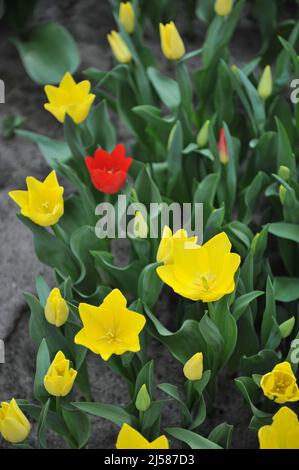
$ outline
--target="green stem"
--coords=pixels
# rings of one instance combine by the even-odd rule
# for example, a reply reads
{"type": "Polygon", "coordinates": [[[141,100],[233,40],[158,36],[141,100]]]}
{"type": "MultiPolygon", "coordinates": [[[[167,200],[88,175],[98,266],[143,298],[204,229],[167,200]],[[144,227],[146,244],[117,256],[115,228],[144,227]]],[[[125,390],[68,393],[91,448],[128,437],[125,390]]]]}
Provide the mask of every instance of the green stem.
{"type": "Polygon", "coordinates": [[[54,234],[57,238],[65,243],[65,242],[61,229],[58,224],[54,224],[56,225],[52,225],[52,230],[54,234]]]}
{"type": "Polygon", "coordinates": [[[59,416],[62,416],[61,401],[61,399],[58,395],[56,398],[56,411],[59,416]]]}
{"type": "Polygon", "coordinates": [[[188,380],[187,385],[187,405],[189,409],[190,411],[193,405],[194,399],[194,392],[193,381],[188,380]]]}

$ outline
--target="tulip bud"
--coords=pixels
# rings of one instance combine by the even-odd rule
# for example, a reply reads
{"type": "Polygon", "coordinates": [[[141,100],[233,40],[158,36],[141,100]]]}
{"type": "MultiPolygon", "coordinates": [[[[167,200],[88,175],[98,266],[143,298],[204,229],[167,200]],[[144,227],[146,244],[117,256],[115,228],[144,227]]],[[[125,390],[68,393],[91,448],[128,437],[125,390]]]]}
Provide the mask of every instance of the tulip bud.
{"type": "Polygon", "coordinates": [[[129,2],[122,2],[120,3],[119,12],[119,20],[120,22],[123,26],[127,33],[131,34],[134,32],[135,24],[135,15],[133,7],[131,3],[129,2]]]}
{"type": "Polygon", "coordinates": [[[209,130],[210,120],[207,120],[203,125],[200,130],[197,136],[196,142],[199,147],[202,148],[206,146],[208,142],[209,130]]]}
{"type": "Polygon", "coordinates": [[[201,352],[193,355],[185,364],[183,370],[183,372],[185,376],[188,380],[193,381],[199,380],[202,378],[203,372],[203,355],[201,352]]]}
{"type": "Polygon", "coordinates": [[[56,355],[48,370],[48,371],[44,378],[44,384],[45,388],[49,394],[57,397],[64,396],[68,395],[72,388],[78,372],[70,367],[70,361],[66,359],[62,351],[59,351],[56,355]]]}
{"type": "Polygon", "coordinates": [[[227,145],[226,137],[224,128],[221,129],[219,140],[218,143],[219,158],[222,164],[227,164],[229,160],[228,150],[227,145]]]}
{"type": "Polygon", "coordinates": [[[259,231],[258,234],[257,232],[252,240],[251,245],[251,246],[253,253],[255,253],[257,241],[258,241],[260,235],[259,231]]]}
{"type": "Polygon", "coordinates": [[[107,35],[107,38],[113,53],[116,59],[121,63],[127,63],[131,62],[132,58],[131,52],[125,42],[120,35],[120,34],[115,31],[111,31],[111,33],[107,35]]]}
{"type": "Polygon", "coordinates": [[[264,101],[271,96],[273,87],[272,80],[271,66],[267,65],[264,70],[258,85],[258,93],[259,95],[264,101]]]}
{"type": "Polygon", "coordinates": [[[287,338],[292,332],[295,325],[295,318],[293,315],[292,317],[281,324],[280,323],[279,328],[282,338],[287,338]]]}
{"type": "Polygon", "coordinates": [[[173,21],[169,23],[164,25],[160,22],[160,38],[162,51],[165,57],[169,60],[179,60],[185,53],[185,49],[184,44],[173,21]]]}
{"type": "Polygon", "coordinates": [[[69,310],[68,306],[66,302],[62,297],[60,292],[58,288],[54,288],[50,293],[47,300],[44,311],[46,319],[49,323],[58,327],[59,327],[66,323],[69,314],[69,310]]]}
{"type": "Polygon", "coordinates": [[[15,399],[13,399],[9,402],[2,402],[0,408],[0,432],[5,440],[14,444],[22,442],[27,438],[31,430],[31,426],[28,420],[19,407],[15,399]]]}
{"type": "Polygon", "coordinates": [[[238,67],[236,66],[238,65],[233,64],[231,67],[232,72],[235,74],[237,74],[239,71],[238,67]]]}
{"type": "Polygon", "coordinates": [[[278,171],[278,175],[285,181],[287,182],[289,180],[290,174],[290,169],[288,167],[284,166],[280,166],[278,171]]]}
{"type": "Polygon", "coordinates": [[[283,204],[284,204],[287,191],[287,189],[282,185],[280,185],[279,188],[279,197],[282,205],[283,204]]]}
{"type": "Polygon", "coordinates": [[[151,400],[145,384],[143,384],[140,389],[137,395],[135,403],[136,409],[139,411],[144,412],[149,408],[151,404],[151,400]]]}
{"type": "Polygon", "coordinates": [[[218,16],[227,16],[231,13],[233,6],[233,0],[216,0],[215,3],[214,7],[215,11],[218,16]]]}
{"type": "Polygon", "coordinates": [[[143,216],[140,211],[136,211],[135,217],[134,220],[133,230],[135,237],[140,238],[146,238],[148,234],[148,227],[146,222],[143,216]]]}

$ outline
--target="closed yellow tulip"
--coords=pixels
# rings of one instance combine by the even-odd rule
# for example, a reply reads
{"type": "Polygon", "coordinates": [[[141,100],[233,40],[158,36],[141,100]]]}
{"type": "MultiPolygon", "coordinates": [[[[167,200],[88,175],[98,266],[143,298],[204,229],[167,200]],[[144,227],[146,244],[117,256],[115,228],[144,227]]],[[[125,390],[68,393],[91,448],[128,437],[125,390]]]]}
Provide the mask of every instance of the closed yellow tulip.
{"type": "Polygon", "coordinates": [[[119,433],[116,444],[116,449],[169,449],[169,443],[165,435],[163,435],[154,440],[155,441],[150,442],[145,438],[136,430],[129,425],[125,423],[122,427],[119,433]]]}
{"type": "Polygon", "coordinates": [[[284,363],[277,364],[272,371],[264,375],[261,379],[260,384],[265,396],[274,401],[280,404],[297,401],[299,400],[299,391],[295,376],[293,372],[289,362],[282,362],[284,363]]]}
{"type": "Polygon", "coordinates": [[[123,39],[118,32],[114,31],[111,31],[111,33],[107,35],[107,38],[113,53],[118,62],[123,63],[127,63],[131,62],[132,58],[131,52],[123,39]]]}
{"type": "Polygon", "coordinates": [[[203,354],[201,352],[194,354],[185,364],[183,370],[183,372],[185,376],[188,380],[193,381],[199,380],[202,378],[203,372],[203,354]]]}
{"type": "Polygon", "coordinates": [[[47,321],[54,326],[59,327],[66,323],[69,314],[69,310],[68,306],[66,302],[62,297],[60,292],[58,288],[54,288],[50,293],[47,300],[45,307],[45,316],[47,321]]]}
{"type": "Polygon", "coordinates": [[[2,402],[0,408],[0,432],[5,440],[12,443],[19,443],[24,441],[28,436],[31,430],[31,426],[28,420],[19,407],[15,399],[13,399],[9,402],[2,402]]]}
{"type": "Polygon", "coordinates": [[[70,361],[66,359],[62,351],[59,351],[56,355],[48,370],[48,371],[44,378],[44,384],[45,388],[49,394],[58,397],[63,397],[69,394],[72,388],[78,372],[70,367],[70,361]]]}
{"type": "Polygon", "coordinates": [[[260,445],[260,449],[299,449],[299,422],[296,414],[292,410],[287,407],[282,407],[273,417],[273,424],[261,427],[258,432],[258,436],[260,445]]]}
{"type": "Polygon", "coordinates": [[[258,93],[261,98],[265,101],[266,100],[271,96],[273,88],[273,84],[271,68],[268,64],[268,66],[266,66],[260,79],[258,86],[258,93]]]}
{"type": "Polygon", "coordinates": [[[134,9],[131,3],[132,2],[122,2],[120,3],[119,12],[119,20],[128,34],[132,34],[134,32],[135,24],[135,16],[134,9]]]}
{"type": "Polygon", "coordinates": [[[69,115],[76,124],[80,124],[87,118],[92,104],[95,98],[95,95],[90,93],[91,83],[87,80],[82,81],[77,84],[74,80],[71,74],[67,72],[62,79],[58,87],[51,85],[46,85],[44,89],[49,102],[44,105],[44,108],[52,114],[59,122],[63,123],[66,115],[69,115]]]}
{"type": "Polygon", "coordinates": [[[160,22],[160,34],[161,48],[164,55],[168,60],[178,60],[184,56],[185,52],[185,47],[180,35],[173,21],[164,25],[160,22]]]}
{"type": "Polygon", "coordinates": [[[62,216],[64,212],[64,205],[63,196],[64,188],[59,185],[56,175],[56,172],[53,170],[42,183],[32,176],[26,177],[27,191],[17,190],[9,192],[9,196],[18,204],[21,209],[21,214],[28,218],[38,225],[43,226],[51,226],[56,224],[62,216]]]}
{"type": "Polygon", "coordinates": [[[227,16],[231,13],[233,6],[233,0],[216,0],[214,8],[217,15],[220,16],[227,16]]]}

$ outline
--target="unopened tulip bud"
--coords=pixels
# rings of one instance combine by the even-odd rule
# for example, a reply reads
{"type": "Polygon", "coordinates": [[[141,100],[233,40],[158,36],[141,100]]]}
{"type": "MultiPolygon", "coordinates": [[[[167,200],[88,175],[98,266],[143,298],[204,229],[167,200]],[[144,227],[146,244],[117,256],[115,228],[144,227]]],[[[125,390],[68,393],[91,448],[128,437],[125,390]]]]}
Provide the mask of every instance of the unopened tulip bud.
{"type": "Polygon", "coordinates": [[[122,2],[120,3],[119,12],[119,20],[123,26],[127,33],[131,34],[134,32],[135,24],[135,15],[133,7],[131,3],[129,2],[122,2]]]}
{"type": "Polygon", "coordinates": [[[134,233],[135,237],[140,238],[146,238],[148,234],[148,227],[146,222],[143,216],[140,211],[136,211],[133,228],[134,233]]]}
{"type": "Polygon", "coordinates": [[[137,395],[135,405],[137,410],[143,412],[144,412],[149,408],[151,404],[151,400],[145,384],[143,384],[140,389],[137,395]]]}
{"type": "Polygon", "coordinates": [[[59,351],[56,355],[48,370],[47,374],[44,378],[44,384],[45,388],[49,394],[58,397],[63,397],[69,394],[72,388],[78,372],[70,367],[70,361],[66,359],[62,351],[59,351]]]}
{"type": "Polygon", "coordinates": [[[219,158],[222,164],[227,164],[229,160],[229,156],[228,151],[226,137],[224,128],[221,129],[219,140],[218,143],[219,158]]]}
{"type": "Polygon", "coordinates": [[[264,70],[258,85],[258,93],[261,98],[265,101],[266,100],[271,96],[273,87],[271,67],[269,65],[267,66],[266,66],[264,70]]]}
{"type": "Polygon", "coordinates": [[[209,130],[210,120],[207,120],[203,125],[200,130],[197,136],[196,142],[199,147],[202,148],[206,146],[208,142],[209,130]]]}
{"type": "Polygon", "coordinates": [[[284,204],[287,191],[287,189],[282,185],[280,185],[279,188],[279,197],[282,205],[283,204],[284,204]]]}
{"type": "Polygon", "coordinates": [[[289,180],[290,174],[290,169],[288,167],[284,166],[280,166],[279,169],[278,174],[283,180],[287,182],[289,180]]]}
{"type": "Polygon", "coordinates": [[[5,440],[15,444],[23,442],[28,436],[31,430],[31,426],[28,420],[19,407],[15,399],[13,399],[9,402],[2,402],[0,406],[0,432],[5,440]]]}
{"type": "Polygon", "coordinates": [[[169,60],[179,60],[185,53],[185,49],[184,44],[178,31],[173,21],[169,23],[164,25],[160,22],[160,38],[162,51],[165,57],[169,60]]]}
{"type": "Polygon", "coordinates": [[[113,53],[116,59],[121,63],[127,63],[131,62],[132,58],[131,52],[125,42],[122,38],[119,33],[115,31],[111,31],[111,33],[107,35],[107,38],[113,53]]]}
{"type": "Polygon", "coordinates": [[[185,364],[183,370],[183,372],[185,376],[188,380],[193,381],[199,380],[202,378],[203,372],[203,355],[201,352],[193,355],[185,364]]]}
{"type": "Polygon", "coordinates": [[[258,234],[257,232],[252,240],[251,245],[251,246],[253,253],[255,253],[256,247],[257,242],[260,236],[260,235],[259,231],[258,234]]]}
{"type": "Polygon", "coordinates": [[[215,3],[214,7],[215,11],[218,16],[227,16],[231,13],[233,6],[233,0],[216,0],[215,3]]]}
{"type": "Polygon", "coordinates": [[[54,288],[50,293],[47,300],[44,311],[46,319],[49,323],[58,327],[59,327],[66,323],[69,314],[69,310],[68,306],[66,302],[62,297],[60,292],[58,288],[54,288]]]}
{"type": "Polygon", "coordinates": [[[295,325],[295,318],[293,315],[291,318],[282,323],[279,327],[279,328],[282,338],[287,338],[292,332],[295,325]]]}

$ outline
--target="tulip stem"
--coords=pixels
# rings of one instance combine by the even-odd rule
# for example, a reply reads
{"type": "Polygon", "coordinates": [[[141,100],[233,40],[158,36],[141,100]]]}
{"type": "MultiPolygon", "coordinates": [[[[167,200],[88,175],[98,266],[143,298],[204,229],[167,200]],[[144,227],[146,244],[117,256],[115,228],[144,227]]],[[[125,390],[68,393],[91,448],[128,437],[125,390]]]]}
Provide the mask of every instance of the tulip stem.
{"type": "Polygon", "coordinates": [[[55,236],[62,241],[65,242],[65,241],[61,232],[61,231],[60,227],[56,224],[54,225],[52,225],[52,229],[55,236]]]}
{"type": "Polygon", "coordinates": [[[194,398],[194,392],[193,381],[189,380],[188,379],[187,386],[187,405],[189,409],[190,411],[191,409],[193,404],[194,398]]]}
{"type": "Polygon", "coordinates": [[[56,411],[59,416],[63,415],[62,414],[61,403],[60,397],[58,395],[56,398],[56,411]]]}

